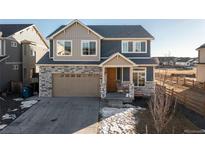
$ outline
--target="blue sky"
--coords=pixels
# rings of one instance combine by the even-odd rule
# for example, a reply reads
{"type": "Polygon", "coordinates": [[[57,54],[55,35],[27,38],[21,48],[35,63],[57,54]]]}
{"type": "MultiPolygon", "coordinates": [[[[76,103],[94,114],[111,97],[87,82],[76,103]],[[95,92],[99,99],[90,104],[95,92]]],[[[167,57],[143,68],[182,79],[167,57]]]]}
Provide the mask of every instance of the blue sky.
{"type": "MultiPolygon", "coordinates": [[[[165,20],[159,19],[131,20],[125,19],[127,20],[114,20],[108,19],[110,20],[102,19],[98,20],[94,19],[84,19],[80,20],[85,24],[114,24],[135,25],[133,24],[141,25],[151,33],[155,38],[152,42],[152,56],[168,56],[166,55],[175,56],[186,56],[195,57],[197,56],[197,52],[195,49],[202,44],[205,43],[205,20],[177,20],[173,20],[169,19],[165,20]]],[[[49,34],[59,26],[63,24],[67,24],[71,21],[67,19],[39,19],[26,20],[28,19],[20,20],[21,19],[15,20],[10,19],[8,20],[0,20],[0,24],[11,23],[31,23],[36,25],[45,37],[49,34]]]]}

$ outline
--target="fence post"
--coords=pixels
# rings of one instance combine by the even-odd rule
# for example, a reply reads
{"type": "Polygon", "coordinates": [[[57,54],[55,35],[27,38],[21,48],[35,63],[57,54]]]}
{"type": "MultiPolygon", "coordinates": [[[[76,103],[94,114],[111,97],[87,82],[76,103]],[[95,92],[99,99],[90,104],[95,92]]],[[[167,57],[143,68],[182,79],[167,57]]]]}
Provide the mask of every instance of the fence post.
{"type": "Polygon", "coordinates": [[[184,85],[186,85],[186,79],[184,77],[184,85]]]}
{"type": "Polygon", "coordinates": [[[192,80],[192,86],[194,87],[195,86],[194,82],[196,81],[192,80]]]}

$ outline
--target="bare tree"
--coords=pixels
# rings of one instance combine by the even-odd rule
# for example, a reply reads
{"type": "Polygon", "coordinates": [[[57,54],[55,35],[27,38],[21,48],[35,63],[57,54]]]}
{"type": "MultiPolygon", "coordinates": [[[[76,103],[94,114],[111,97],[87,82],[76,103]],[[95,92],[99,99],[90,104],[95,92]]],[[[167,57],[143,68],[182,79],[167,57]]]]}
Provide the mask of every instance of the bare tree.
{"type": "Polygon", "coordinates": [[[173,90],[170,95],[166,93],[166,88],[162,86],[157,85],[155,89],[155,93],[151,98],[149,104],[149,108],[151,113],[154,120],[154,125],[157,131],[157,133],[162,133],[163,129],[166,128],[167,125],[173,117],[175,112],[176,104],[176,99],[173,94],[173,90]]]}

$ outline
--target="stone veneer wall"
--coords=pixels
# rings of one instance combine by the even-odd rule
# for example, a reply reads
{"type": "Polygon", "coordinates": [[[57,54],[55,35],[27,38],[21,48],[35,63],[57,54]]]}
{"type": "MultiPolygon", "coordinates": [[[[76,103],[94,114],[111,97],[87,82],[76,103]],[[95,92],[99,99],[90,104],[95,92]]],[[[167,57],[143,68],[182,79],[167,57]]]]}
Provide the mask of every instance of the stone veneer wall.
{"type": "Polygon", "coordinates": [[[65,73],[82,74],[99,74],[101,79],[102,77],[102,69],[100,67],[96,66],[40,66],[39,77],[39,96],[42,97],[52,97],[52,74],[57,73],[65,73]]]}
{"type": "Polygon", "coordinates": [[[146,81],[146,85],[142,87],[135,87],[135,91],[140,91],[141,92],[146,96],[151,96],[155,91],[155,82],[153,81],[146,81]]]}

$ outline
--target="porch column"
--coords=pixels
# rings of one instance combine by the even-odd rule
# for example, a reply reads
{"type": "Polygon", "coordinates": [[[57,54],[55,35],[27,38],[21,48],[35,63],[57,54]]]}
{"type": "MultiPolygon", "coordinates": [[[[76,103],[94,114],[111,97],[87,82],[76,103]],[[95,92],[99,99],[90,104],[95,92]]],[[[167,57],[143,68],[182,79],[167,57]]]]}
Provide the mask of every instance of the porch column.
{"type": "Polygon", "coordinates": [[[133,77],[133,67],[130,67],[130,77],[129,90],[129,97],[132,99],[134,99],[134,90],[133,77]]]}
{"type": "Polygon", "coordinates": [[[133,67],[130,67],[130,82],[132,85],[133,81],[133,67]]]}
{"type": "Polygon", "coordinates": [[[106,92],[107,94],[106,88],[105,75],[105,68],[106,67],[102,66],[102,79],[101,86],[100,90],[101,88],[100,95],[101,93],[101,98],[105,98],[106,96],[106,92]]]}

